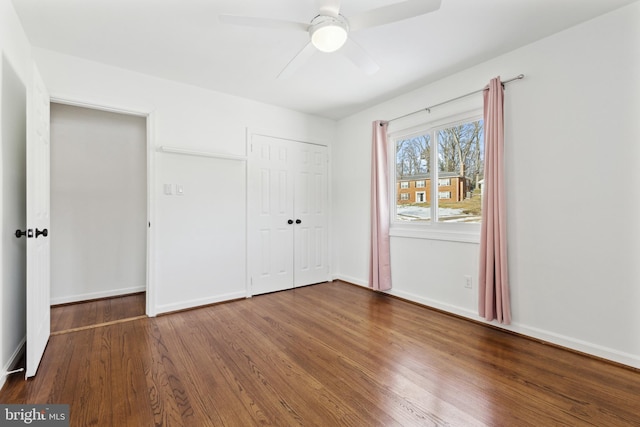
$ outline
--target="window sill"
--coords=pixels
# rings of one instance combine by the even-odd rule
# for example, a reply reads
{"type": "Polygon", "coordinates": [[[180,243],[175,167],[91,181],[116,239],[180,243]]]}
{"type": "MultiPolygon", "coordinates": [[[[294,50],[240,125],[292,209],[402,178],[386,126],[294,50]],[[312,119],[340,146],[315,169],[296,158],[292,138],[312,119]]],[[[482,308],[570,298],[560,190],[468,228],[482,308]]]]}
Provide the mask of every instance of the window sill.
{"type": "Polygon", "coordinates": [[[390,237],[396,237],[422,239],[479,244],[480,242],[480,227],[475,227],[471,226],[469,230],[454,230],[430,226],[411,227],[403,226],[392,226],[389,233],[390,237]]]}

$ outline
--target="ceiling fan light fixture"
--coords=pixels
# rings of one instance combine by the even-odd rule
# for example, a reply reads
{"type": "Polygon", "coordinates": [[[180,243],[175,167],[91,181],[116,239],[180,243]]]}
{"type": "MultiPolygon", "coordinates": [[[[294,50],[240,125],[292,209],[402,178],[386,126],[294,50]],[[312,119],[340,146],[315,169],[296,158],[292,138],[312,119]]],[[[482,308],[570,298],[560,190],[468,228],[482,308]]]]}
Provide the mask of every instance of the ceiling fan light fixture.
{"type": "Polygon", "coordinates": [[[348,36],[348,26],[346,20],[340,16],[336,17],[322,16],[317,16],[312,22],[309,30],[312,44],[320,51],[328,53],[336,51],[342,47],[346,41],[348,36]]]}

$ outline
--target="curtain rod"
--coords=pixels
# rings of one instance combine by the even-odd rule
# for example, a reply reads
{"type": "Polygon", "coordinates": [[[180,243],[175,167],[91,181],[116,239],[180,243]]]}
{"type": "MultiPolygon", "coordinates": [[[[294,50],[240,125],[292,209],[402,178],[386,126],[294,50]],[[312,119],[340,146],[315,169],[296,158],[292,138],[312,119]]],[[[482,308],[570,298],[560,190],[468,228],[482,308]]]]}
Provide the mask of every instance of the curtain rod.
{"type": "MultiPolygon", "coordinates": [[[[432,108],[438,107],[457,100],[482,92],[488,88],[484,88],[450,99],[430,106],[389,120],[388,119],[387,123],[404,118],[417,113],[425,111],[430,114],[432,108]]],[[[524,74],[520,74],[515,77],[501,82],[502,85],[511,82],[522,79],[526,76],[524,74]]]]}

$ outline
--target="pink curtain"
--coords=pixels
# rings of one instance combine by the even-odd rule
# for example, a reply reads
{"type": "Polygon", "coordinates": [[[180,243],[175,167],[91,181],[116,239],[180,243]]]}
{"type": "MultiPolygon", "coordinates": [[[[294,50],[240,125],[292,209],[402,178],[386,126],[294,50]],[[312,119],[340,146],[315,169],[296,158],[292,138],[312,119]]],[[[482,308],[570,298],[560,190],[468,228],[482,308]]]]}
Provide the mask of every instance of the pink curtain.
{"type": "Polygon", "coordinates": [[[485,167],[484,176],[483,201],[482,207],[483,217],[481,229],[480,257],[479,298],[479,315],[490,321],[495,319],[504,324],[510,324],[511,320],[507,262],[506,213],[504,178],[504,116],[503,112],[504,96],[504,90],[498,76],[490,81],[489,85],[484,92],[485,167]]]}
{"type": "Polygon", "coordinates": [[[382,291],[391,289],[390,252],[389,229],[389,207],[388,159],[387,152],[388,148],[387,137],[387,131],[388,123],[381,121],[373,121],[373,130],[372,170],[371,193],[371,242],[369,287],[375,290],[382,291]]]}

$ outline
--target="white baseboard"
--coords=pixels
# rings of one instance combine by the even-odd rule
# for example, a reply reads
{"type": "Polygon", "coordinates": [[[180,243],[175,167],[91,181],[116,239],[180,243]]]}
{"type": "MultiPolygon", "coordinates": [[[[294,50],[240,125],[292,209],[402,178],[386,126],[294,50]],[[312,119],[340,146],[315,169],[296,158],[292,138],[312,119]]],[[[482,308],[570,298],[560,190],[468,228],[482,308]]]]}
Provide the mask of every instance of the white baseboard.
{"type": "Polygon", "coordinates": [[[185,301],[177,302],[176,303],[160,305],[156,306],[156,314],[159,314],[188,309],[195,308],[211,304],[233,300],[247,297],[246,291],[244,291],[225,294],[204,298],[185,301]]]}
{"type": "MultiPolygon", "coordinates": [[[[496,327],[566,348],[597,357],[609,360],[618,363],[640,369],[640,356],[635,355],[622,352],[609,348],[552,332],[514,322],[510,325],[503,325],[496,322],[487,322],[475,312],[462,307],[452,305],[433,300],[414,294],[392,289],[386,293],[401,298],[463,317],[476,321],[489,324],[496,327]]],[[[335,279],[363,286],[368,286],[360,280],[346,276],[335,275],[335,279]]]]}
{"type": "Polygon", "coordinates": [[[392,289],[386,292],[391,295],[427,306],[474,320],[482,321],[484,320],[472,311],[462,307],[444,303],[410,293],[392,289]]]}
{"type": "Polygon", "coordinates": [[[360,279],[357,278],[344,275],[333,275],[333,280],[340,280],[353,284],[368,288],[368,281],[364,281],[360,279]]]}
{"type": "Polygon", "coordinates": [[[570,337],[516,323],[509,326],[495,324],[495,326],[501,327],[508,330],[567,348],[625,365],[640,369],[640,356],[630,354],[622,352],[609,348],[570,337]]]}
{"type": "Polygon", "coordinates": [[[135,287],[123,288],[105,291],[85,293],[52,298],[51,299],[51,305],[56,305],[103,298],[107,298],[117,296],[147,291],[145,286],[135,287]]]}
{"type": "MultiPolygon", "coordinates": [[[[4,385],[7,378],[7,372],[11,370],[16,364],[18,360],[22,357],[26,348],[26,337],[24,337],[7,362],[2,368],[2,370],[0,373],[0,390],[4,385]]],[[[19,373],[15,373],[14,375],[19,375],[19,373]]]]}

